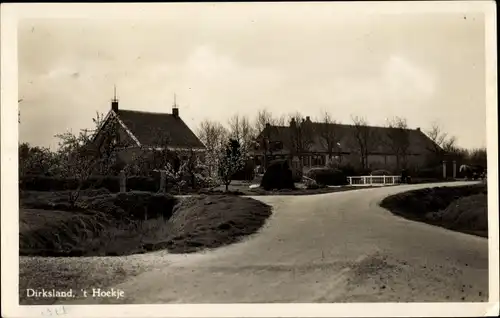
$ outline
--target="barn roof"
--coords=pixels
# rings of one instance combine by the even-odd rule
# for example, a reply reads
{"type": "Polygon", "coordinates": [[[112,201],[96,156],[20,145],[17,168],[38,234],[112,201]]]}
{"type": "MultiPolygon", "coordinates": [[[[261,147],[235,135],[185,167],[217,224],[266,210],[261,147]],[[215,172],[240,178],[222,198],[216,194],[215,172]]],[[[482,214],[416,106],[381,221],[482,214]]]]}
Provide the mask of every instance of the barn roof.
{"type": "MultiPolygon", "coordinates": [[[[341,152],[355,152],[359,150],[356,138],[356,126],[350,125],[331,123],[327,124],[314,122],[306,122],[301,125],[310,125],[311,137],[312,142],[309,148],[309,152],[328,152],[327,148],[323,141],[320,131],[324,130],[326,125],[331,125],[330,128],[335,132],[336,140],[340,145],[341,152]]],[[[366,126],[371,141],[370,146],[370,153],[377,154],[391,154],[393,151],[390,144],[390,138],[391,134],[396,128],[370,126],[366,126]]],[[[407,133],[409,144],[407,151],[410,154],[423,154],[437,147],[432,140],[419,129],[407,129],[403,131],[407,133]]],[[[269,125],[260,133],[258,138],[268,137],[272,141],[281,141],[283,144],[283,150],[287,151],[291,148],[291,144],[293,129],[289,126],[277,126],[269,125]]],[[[335,147],[336,151],[340,150],[335,147]]]]}

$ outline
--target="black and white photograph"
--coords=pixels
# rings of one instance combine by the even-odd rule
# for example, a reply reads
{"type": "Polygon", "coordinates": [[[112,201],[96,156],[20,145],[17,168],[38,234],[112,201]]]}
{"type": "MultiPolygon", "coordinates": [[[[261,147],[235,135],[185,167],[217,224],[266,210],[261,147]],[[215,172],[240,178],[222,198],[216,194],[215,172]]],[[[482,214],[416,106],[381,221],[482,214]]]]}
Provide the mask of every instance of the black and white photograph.
{"type": "Polygon", "coordinates": [[[2,4],[2,102],[1,106],[2,210],[2,317],[32,317],[61,315],[87,317],[212,317],[434,316],[475,316],[498,315],[498,154],[495,2],[487,1],[385,2],[279,2],[115,4],[2,4]]]}

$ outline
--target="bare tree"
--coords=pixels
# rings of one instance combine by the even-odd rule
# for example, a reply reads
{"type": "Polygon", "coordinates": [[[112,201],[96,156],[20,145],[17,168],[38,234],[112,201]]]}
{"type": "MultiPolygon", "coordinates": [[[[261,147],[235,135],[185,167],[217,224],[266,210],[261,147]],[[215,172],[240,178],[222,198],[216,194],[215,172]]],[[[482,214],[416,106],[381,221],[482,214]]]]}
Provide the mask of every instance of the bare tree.
{"type": "Polygon", "coordinates": [[[104,115],[97,113],[97,117],[93,118],[94,128],[81,130],[78,135],[68,132],[55,136],[60,139],[58,153],[62,176],[76,178],[78,182],[77,190],[70,191],[69,197],[69,201],[73,206],[79,198],[82,187],[88,182],[91,176],[95,174],[104,175],[114,174],[120,168],[116,150],[120,147],[120,145],[117,122],[113,120],[103,121],[104,115]]]}
{"type": "Polygon", "coordinates": [[[274,151],[282,149],[283,144],[282,140],[273,140],[273,128],[265,130],[268,124],[270,127],[285,126],[286,116],[274,117],[272,113],[264,109],[260,110],[254,120],[254,129],[256,140],[254,140],[254,146],[263,152],[263,166],[267,168],[268,162],[268,156],[272,157],[274,151]],[[258,136],[261,139],[257,140],[258,136]]]}
{"type": "Polygon", "coordinates": [[[388,128],[386,136],[387,138],[386,143],[391,149],[393,153],[396,158],[396,166],[398,170],[401,166],[406,169],[407,163],[407,159],[409,147],[410,147],[409,132],[406,119],[400,117],[396,117],[387,121],[387,128],[388,128]]]}
{"type": "Polygon", "coordinates": [[[216,176],[218,172],[219,160],[221,151],[225,146],[228,139],[229,132],[219,123],[214,121],[204,120],[200,125],[198,129],[197,134],[200,139],[204,144],[206,148],[206,156],[205,161],[207,165],[209,172],[210,176],[216,176]]]}
{"type": "Polygon", "coordinates": [[[372,128],[368,126],[367,120],[365,118],[357,116],[350,116],[353,122],[354,130],[354,136],[357,144],[360,157],[360,162],[363,169],[368,169],[368,157],[370,153],[374,143],[376,142],[374,133],[372,128]]]}
{"type": "Polygon", "coordinates": [[[268,124],[272,126],[285,126],[286,124],[286,117],[287,116],[283,115],[279,117],[275,117],[272,113],[265,109],[261,109],[263,110],[259,110],[254,122],[254,128],[257,134],[261,133],[265,128],[267,123],[268,124]]]}
{"type": "Polygon", "coordinates": [[[476,148],[478,149],[473,149],[469,151],[468,152],[468,160],[471,165],[481,166],[482,167],[486,167],[487,165],[487,149],[485,148],[476,148]]]}
{"type": "Polygon", "coordinates": [[[316,125],[318,134],[320,138],[320,142],[327,151],[330,160],[332,158],[335,151],[339,151],[340,147],[341,131],[336,120],[332,119],[331,115],[326,111],[322,115],[320,122],[316,125]]]}
{"type": "Polygon", "coordinates": [[[448,136],[448,134],[442,131],[441,127],[437,123],[433,123],[430,129],[426,133],[429,138],[432,142],[427,146],[427,150],[431,152],[432,156],[431,161],[435,161],[437,162],[443,160],[444,154],[452,152],[456,149],[456,138],[453,136],[448,136]]]}
{"type": "Polygon", "coordinates": [[[313,125],[308,121],[299,113],[290,114],[289,119],[290,117],[290,148],[292,156],[296,156],[299,158],[301,167],[303,164],[303,160],[305,153],[309,152],[311,148],[314,143],[314,134],[313,125]]]}
{"type": "Polygon", "coordinates": [[[237,114],[229,119],[229,137],[233,139],[238,141],[241,146],[242,155],[245,156],[252,149],[254,144],[254,140],[256,136],[255,131],[251,124],[247,116],[241,116],[237,114]]]}

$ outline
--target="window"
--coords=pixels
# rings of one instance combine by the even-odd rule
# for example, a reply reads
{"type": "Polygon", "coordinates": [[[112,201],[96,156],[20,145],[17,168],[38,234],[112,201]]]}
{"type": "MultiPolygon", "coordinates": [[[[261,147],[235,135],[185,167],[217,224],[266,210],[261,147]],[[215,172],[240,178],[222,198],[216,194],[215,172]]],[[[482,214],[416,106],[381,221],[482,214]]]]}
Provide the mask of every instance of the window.
{"type": "Polygon", "coordinates": [[[325,164],[324,156],[320,155],[315,155],[313,156],[312,157],[312,166],[324,166],[325,164]]]}

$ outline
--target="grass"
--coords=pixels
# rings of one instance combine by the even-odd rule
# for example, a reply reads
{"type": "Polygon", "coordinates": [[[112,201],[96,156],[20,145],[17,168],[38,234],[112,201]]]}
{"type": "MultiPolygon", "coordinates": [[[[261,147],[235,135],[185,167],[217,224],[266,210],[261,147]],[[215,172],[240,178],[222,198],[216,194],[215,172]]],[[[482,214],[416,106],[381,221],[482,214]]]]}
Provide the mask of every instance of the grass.
{"type": "Polygon", "coordinates": [[[427,217],[435,222],[446,225],[447,228],[458,231],[483,237],[488,237],[488,218],[487,195],[488,194],[482,193],[477,194],[461,198],[451,203],[446,209],[431,213],[427,217]]]}
{"type": "Polygon", "coordinates": [[[397,194],[386,198],[379,204],[395,214],[411,220],[422,222],[443,227],[452,230],[484,237],[488,237],[487,218],[488,220],[487,197],[487,187],[484,183],[464,186],[454,187],[439,187],[415,190],[397,194]]]}
{"type": "Polygon", "coordinates": [[[227,195],[198,196],[184,199],[174,205],[170,205],[171,197],[165,195],[165,200],[159,200],[160,196],[154,194],[136,193],[88,197],[79,206],[81,210],[66,211],[50,209],[54,200],[64,205],[63,199],[54,193],[42,195],[34,193],[35,200],[31,199],[28,193],[24,193],[20,211],[20,255],[57,256],[114,256],[135,254],[162,249],[167,249],[176,253],[188,253],[207,248],[214,248],[233,243],[245,236],[256,232],[271,214],[271,207],[253,199],[227,195]],[[156,216],[145,220],[139,217],[150,214],[156,216]],[[32,209],[31,205],[49,208],[47,209],[32,209]],[[149,211],[143,212],[144,207],[149,207],[149,211]],[[84,206],[91,206],[90,210],[85,210],[84,206]]]}
{"type": "Polygon", "coordinates": [[[200,192],[207,195],[217,195],[226,194],[233,195],[256,196],[279,195],[312,195],[330,193],[371,188],[371,186],[366,186],[362,187],[349,185],[334,187],[326,187],[315,189],[307,189],[299,183],[295,184],[297,188],[293,190],[288,189],[268,191],[260,187],[251,189],[248,187],[253,184],[259,184],[258,182],[238,181],[233,181],[229,186],[228,192],[225,193],[224,186],[217,187],[211,191],[206,191],[200,192]]]}
{"type": "MultiPolygon", "coordinates": [[[[24,305],[37,304],[52,304],[65,300],[54,298],[27,298],[26,289],[65,290],[72,289],[78,293],[82,289],[111,286],[119,283],[126,278],[140,273],[143,269],[141,263],[131,262],[121,257],[100,257],[96,258],[66,257],[60,256],[122,256],[164,249],[172,253],[190,253],[222,246],[237,242],[247,236],[257,232],[271,214],[271,207],[253,199],[236,196],[224,195],[198,196],[181,199],[173,208],[168,219],[162,216],[144,220],[129,218],[117,218],[121,214],[92,210],[77,210],[67,211],[47,209],[34,209],[25,206],[35,205],[50,208],[52,202],[64,203],[65,194],[49,193],[23,193],[21,197],[20,220],[20,256],[27,256],[20,258],[19,290],[20,304],[24,305]]],[[[101,196],[96,197],[109,203],[105,207],[114,211],[119,210],[116,204],[116,196],[110,194],[107,201],[101,196]]],[[[92,200],[91,196],[84,200],[92,200]]]]}
{"type": "Polygon", "coordinates": [[[170,220],[171,232],[167,241],[157,242],[152,246],[166,246],[171,253],[189,253],[208,248],[215,248],[236,242],[247,236],[257,232],[271,214],[271,207],[261,202],[248,198],[220,195],[222,196],[204,196],[187,198],[175,207],[173,216],[170,220]]]}

